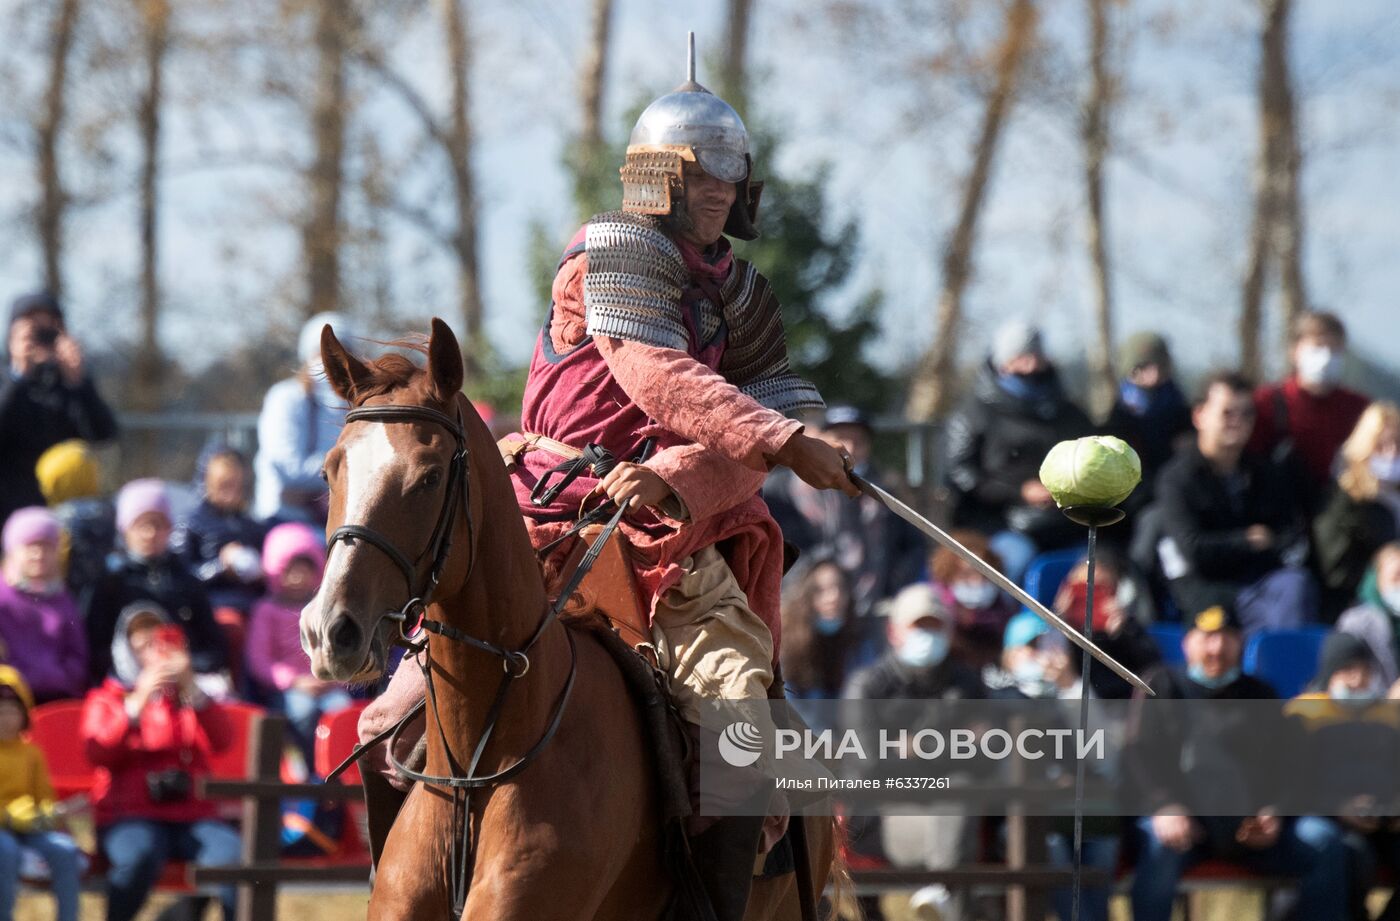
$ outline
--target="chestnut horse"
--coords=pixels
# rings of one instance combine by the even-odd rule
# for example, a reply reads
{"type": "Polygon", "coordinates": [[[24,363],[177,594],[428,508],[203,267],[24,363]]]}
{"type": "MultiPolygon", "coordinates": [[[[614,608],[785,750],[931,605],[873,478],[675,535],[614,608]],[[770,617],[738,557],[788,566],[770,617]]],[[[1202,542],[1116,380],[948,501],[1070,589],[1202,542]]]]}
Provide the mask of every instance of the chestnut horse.
{"type": "MultiPolygon", "coordinates": [[[[444,776],[466,763],[488,725],[494,725],[475,772],[479,776],[511,767],[548,735],[548,741],[517,775],[473,793],[470,802],[474,849],[462,918],[510,921],[661,919],[673,892],[663,867],[654,782],[640,718],[615,663],[597,639],[545,617],[550,601],[503,462],[485,425],[462,394],[463,362],[457,341],[444,322],[433,320],[425,371],[393,353],[368,364],[349,354],[327,326],[322,334],[322,357],[331,386],[355,409],[326,461],[331,549],[321,589],[301,613],[301,638],[318,678],[361,683],[380,675],[400,626],[393,618],[425,584],[426,617],[501,650],[521,650],[544,624],[528,653],[528,665],[434,633],[425,650],[437,701],[427,708],[427,770],[444,776]],[[519,673],[494,720],[491,710],[506,668],[519,673]],[[384,406],[414,408],[396,415],[384,406]]],[[[451,895],[453,796],[440,786],[417,783],[409,795],[387,839],[369,904],[369,919],[453,919],[451,895]]],[[[798,919],[798,898],[792,875],[755,883],[747,917],[798,919]]],[[[807,819],[814,889],[820,894],[835,859],[831,819],[807,819]]]]}

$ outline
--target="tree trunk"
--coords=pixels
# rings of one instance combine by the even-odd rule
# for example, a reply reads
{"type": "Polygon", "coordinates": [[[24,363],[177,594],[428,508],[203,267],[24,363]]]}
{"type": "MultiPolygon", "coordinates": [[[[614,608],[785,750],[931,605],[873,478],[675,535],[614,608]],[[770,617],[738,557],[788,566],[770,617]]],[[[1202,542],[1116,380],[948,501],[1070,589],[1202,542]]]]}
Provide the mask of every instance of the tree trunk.
{"type": "Polygon", "coordinates": [[[481,373],[481,360],[483,318],[478,257],[476,194],[471,160],[473,143],[469,92],[470,42],[463,0],[441,0],[450,70],[452,106],[448,136],[450,165],[457,216],[453,247],[458,259],[459,305],[466,340],[464,350],[467,380],[470,385],[481,373]]]}
{"type": "Polygon", "coordinates": [[[1270,111],[1268,120],[1274,135],[1272,146],[1273,160],[1271,164],[1276,200],[1271,238],[1280,273],[1279,283],[1283,310],[1282,331],[1286,353],[1295,321],[1308,307],[1302,263],[1303,233],[1300,193],[1301,152],[1298,137],[1288,51],[1288,24],[1292,0],[1270,0],[1266,5],[1267,24],[1264,32],[1263,63],[1263,80],[1268,89],[1263,98],[1270,111]]]}
{"type": "Polygon", "coordinates": [[[952,377],[955,370],[957,335],[961,319],[962,296],[971,272],[971,262],[977,223],[1003,123],[1012,100],[1018,71],[1034,34],[1036,16],[1032,0],[1015,0],[1008,10],[1005,32],[997,57],[995,86],[987,99],[980,132],[973,153],[973,166],[966,183],[958,220],[945,247],[942,262],[943,281],[937,307],[935,339],[930,349],[921,360],[911,382],[906,412],[912,421],[929,421],[946,415],[953,396],[952,377]]]}
{"type": "Polygon", "coordinates": [[[580,81],[582,113],[579,140],[580,146],[586,150],[596,150],[603,145],[602,115],[607,65],[607,55],[610,41],[613,0],[592,0],[590,21],[590,41],[584,56],[580,81]]]}
{"type": "Polygon", "coordinates": [[[1105,229],[1103,172],[1108,144],[1107,119],[1113,90],[1107,62],[1108,44],[1107,0],[1088,0],[1091,29],[1090,59],[1092,78],[1082,125],[1087,211],[1087,239],[1095,291],[1095,337],[1090,353],[1090,409],[1098,421],[1106,419],[1113,405],[1117,382],[1113,366],[1112,296],[1105,229]]]}
{"type": "Polygon", "coordinates": [[[721,76],[719,83],[721,97],[731,104],[742,116],[746,113],[747,91],[747,42],[752,10],[752,0],[728,0],[727,7],[726,38],[721,76]]]}
{"type": "Polygon", "coordinates": [[[46,287],[57,296],[62,294],[63,221],[67,200],[60,173],[58,146],[66,115],[68,71],[69,58],[80,10],[79,0],[61,0],[53,21],[48,81],[41,110],[36,123],[37,165],[40,195],[36,217],[37,230],[44,263],[46,287]]]}
{"type": "Polygon", "coordinates": [[[350,13],[343,0],[319,0],[315,37],[318,61],[312,126],[315,156],[309,180],[311,202],[309,215],[304,228],[304,249],[308,272],[307,315],[337,309],[341,297],[339,264],[341,237],[340,215],[346,128],[345,112],[347,103],[345,56],[350,13]]]}
{"type": "Polygon", "coordinates": [[[609,47],[612,33],[613,0],[592,0],[589,44],[584,53],[580,81],[580,99],[581,117],[578,141],[569,157],[574,185],[574,200],[579,218],[584,219],[615,202],[618,189],[616,170],[604,162],[609,156],[602,124],[609,47]]]}
{"type": "Polygon", "coordinates": [[[1287,34],[1291,0],[1260,0],[1264,14],[1258,87],[1259,97],[1260,148],[1254,175],[1254,208],[1239,327],[1241,369],[1257,380],[1265,370],[1261,350],[1262,305],[1270,260],[1278,260],[1279,286],[1283,310],[1282,327],[1286,349],[1294,320],[1308,307],[1302,264],[1303,233],[1299,186],[1301,162],[1288,57],[1287,34]]]}
{"type": "Polygon", "coordinates": [[[167,50],[170,9],[168,0],[138,0],[142,19],[146,72],[146,86],[138,107],[138,117],[142,159],[140,178],[139,213],[141,248],[141,349],[134,367],[136,405],[141,409],[151,411],[158,407],[164,367],[158,335],[160,307],[158,268],[159,169],[163,68],[167,50]]]}

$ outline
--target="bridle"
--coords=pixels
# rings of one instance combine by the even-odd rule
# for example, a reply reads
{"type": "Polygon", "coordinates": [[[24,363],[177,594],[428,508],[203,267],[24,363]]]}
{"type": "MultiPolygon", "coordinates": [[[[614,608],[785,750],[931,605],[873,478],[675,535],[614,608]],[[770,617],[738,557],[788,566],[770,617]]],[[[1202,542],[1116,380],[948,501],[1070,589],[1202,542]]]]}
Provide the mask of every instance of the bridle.
{"type": "Polygon", "coordinates": [[[569,671],[544,733],[532,747],[509,766],[491,774],[477,775],[477,768],[502,712],[509,687],[530,670],[529,652],[558,616],[620,521],[625,508],[618,508],[554,603],[548,605],[536,629],[522,647],[511,650],[471,636],[426,614],[448,558],[459,504],[463,506],[472,554],[466,578],[470,578],[475,562],[475,528],[470,505],[470,458],[459,405],[455,419],[431,407],[397,404],[360,407],[347,412],[345,422],[426,422],[443,428],[456,440],[443,503],[426,548],[412,561],[381,533],[360,524],[343,524],[330,535],[328,548],[361,540],[383,552],[403,574],[409,598],[399,610],[382,614],[374,629],[385,619],[398,620],[400,637],[424,675],[426,697],[387,730],[359,745],[325,780],[332,781],[373,746],[388,740],[388,762],[403,776],[423,784],[448,788],[453,798],[452,878],[451,885],[454,913],[460,915],[468,891],[470,859],[474,848],[470,833],[470,796],[473,791],[499,784],[515,776],[541,753],[558,729],[577,674],[577,651],[572,631],[565,629],[570,655],[569,671]],[[430,655],[420,656],[428,647],[426,633],[432,633],[502,658],[503,676],[487,713],[481,735],[464,770],[448,743],[439,713],[430,655]],[[400,761],[393,750],[403,728],[430,704],[451,773],[435,776],[411,769],[400,761]],[[430,557],[432,561],[421,589],[416,577],[423,560],[430,557]]]}

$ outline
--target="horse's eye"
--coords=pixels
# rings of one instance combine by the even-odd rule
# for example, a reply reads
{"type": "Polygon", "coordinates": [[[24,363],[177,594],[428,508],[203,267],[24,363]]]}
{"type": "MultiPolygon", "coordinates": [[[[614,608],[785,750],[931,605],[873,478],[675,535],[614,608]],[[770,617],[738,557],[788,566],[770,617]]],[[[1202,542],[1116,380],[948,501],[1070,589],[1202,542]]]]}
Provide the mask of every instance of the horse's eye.
{"type": "Polygon", "coordinates": [[[319,476],[322,481],[328,484],[329,482],[329,475],[325,468],[322,468],[319,472],[319,476]]]}
{"type": "Polygon", "coordinates": [[[423,488],[428,489],[436,487],[442,481],[442,474],[440,470],[434,469],[425,475],[422,481],[423,488]]]}

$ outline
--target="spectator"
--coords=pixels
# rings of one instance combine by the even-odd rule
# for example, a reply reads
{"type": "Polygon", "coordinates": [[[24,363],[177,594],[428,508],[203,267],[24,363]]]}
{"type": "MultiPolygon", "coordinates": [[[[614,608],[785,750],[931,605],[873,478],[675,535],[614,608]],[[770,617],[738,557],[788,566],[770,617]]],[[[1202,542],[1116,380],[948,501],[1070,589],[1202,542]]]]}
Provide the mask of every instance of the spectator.
{"type": "Polygon", "coordinates": [[[1248,633],[1261,629],[1295,627],[1317,616],[1317,586],[1304,566],[1309,552],[1305,512],[1288,472],[1269,459],[1245,454],[1255,411],[1247,382],[1237,374],[1221,371],[1207,376],[1192,415],[1197,431],[1196,441],[1180,450],[1159,475],[1157,490],[1165,534],[1159,546],[1162,570],[1181,611],[1200,611],[1221,597],[1232,597],[1248,633]]]}
{"type": "Polygon", "coordinates": [[[11,307],[8,332],[9,374],[0,381],[0,521],[20,507],[44,504],[35,475],[35,464],[46,449],[67,439],[80,438],[98,443],[116,437],[116,420],[100,396],[87,372],[81,347],[66,331],[62,309],[57,299],[45,292],[18,297],[11,307]]]}
{"type": "MultiPolygon", "coordinates": [[[[933,554],[930,561],[931,583],[935,593],[954,621],[953,653],[978,670],[1000,660],[1003,636],[1007,625],[1018,609],[1016,604],[961,557],[941,545],[933,554]]],[[[1001,559],[990,547],[986,537],[979,532],[962,529],[952,531],[952,536],[983,561],[998,569],[1002,567],[1001,559]]]]}
{"type": "MultiPolygon", "coordinates": [[[[1340,921],[1344,917],[1346,854],[1336,827],[1319,817],[1281,818],[1266,808],[1251,816],[1228,816],[1233,803],[1223,791],[1255,788],[1268,779],[1255,776],[1240,754],[1267,745],[1246,715],[1234,708],[1193,709],[1189,720],[1173,716],[1180,711],[1158,707],[1134,724],[1126,754],[1136,783],[1154,805],[1152,814],[1137,821],[1138,854],[1131,894],[1133,921],[1170,921],[1178,883],[1187,869],[1209,857],[1223,858],[1259,873],[1295,877],[1299,884],[1298,917],[1316,921],[1340,921]],[[1219,740],[1227,738],[1236,744],[1222,748],[1219,740]],[[1208,745],[1212,758],[1197,756],[1208,745]],[[1189,789],[1180,778],[1189,778],[1189,789]]],[[[1197,613],[1183,642],[1186,668],[1159,668],[1145,678],[1161,700],[1231,700],[1276,698],[1272,687],[1240,672],[1242,644],[1239,617],[1231,606],[1217,603],[1197,613]]]]}
{"type": "Polygon", "coordinates": [[[298,356],[302,366],[296,375],[274,384],[266,394],[258,422],[259,451],[255,458],[256,492],[254,515],[263,520],[295,520],[323,524],[326,516],[325,502],[327,491],[320,474],[325,456],[338,438],[347,408],[326,381],[320,358],[320,339],[323,327],[329,323],[344,343],[359,338],[348,318],[338,313],[324,313],[312,317],[302,328],[298,342],[298,356]]]}
{"type": "MultiPolygon", "coordinates": [[[[943,607],[929,584],[914,584],[903,589],[890,604],[888,622],[890,650],[871,665],[855,674],[847,686],[846,698],[866,700],[904,700],[985,699],[987,690],[974,669],[950,654],[954,626],[950,612],[943,607]]],[[[951,868],[972,859],[974,824],[961,815],[908,816],[886,815],[880,822],[882,848],[894,865],[934,870],[951,868]]],[[[945,921],[957,921],[966,915],[967,893],[950,893],[945,887],[933,886],[914,893],[914,904],[934,907],[945,921]]]]}
{"type": "MultiPolygon", "coordinates": [[[[200,690],[182,632],[157,605],[137,601],[121,613],[110,648],[114,674],[86,696],[81,729],[90,760],[102,770],[96,787],[94,808],[100,846],[109,863],[107,921],[129,921],[137,915],[168,859],[187,860],[204,867],[237,863],[242,846],[233,828],[215,819],[216,803],[196,796],[196,781],[210,773],[210,758],[232,744],[234,729],[224,709],[200,690]]],[[[226,921],[235,918],[235,890],[231,885],[219,890],[226,921]]]]}
{"type": "MultiPolygon", "coordinates": [[[[921,533],[892,513],[877,500],[863,496],[855,501],[834,491],[814,489],[790,473],[770,478],[763,491],[787,539],[805,553],[825,551],[850,575],[855,614],[862,618],[871,614],[876,604],[922,577],[927,545],[921,533]]],[[[849,453],[853,471],[869,481],[885,485],[872,460],[873,429],[865,414],[853,406],[830,406],[823,420],[822,437],[849,453]]]]}
{"type": "Polygon", "coordinates": [[[263,587],[263,575],[260,563],[260,550],[267,528],[248,514],[251,473],[244,455],[229,447],[217,447],[205,453],[196,464],[202,497],[175,530],[171,543],[173,552],[183,558],[207,591],[215,621],[223,631],[229,655],[229,668],[236,686],[243,686],[243,653],[249,614],[263,587]]]}
{"type": "Polygon", "coordinates": [[[20,670],[39,703],[52,700],[81,698],[87,687],[87,648],[74,601],[65,589],[58,563],[61,528],[55,516],[45,508],[33,507],[16,511],[5,524],[2,537],[4,556],[3,577],[0,581],[0,656],[20,670]]]}
{"type": "Polygon", "coordinates": [[[1150,504],[1155,475],[1192,433],[1191,411],[1188,402],[1174,379],[1174,366],[1166,341],[1157,333],[1139,332],[1127,338],[1119,349],[1119,393],[1106,424],[1106,430],[1128,442],[1140,456],[1143,472],[1142,483],[1124,504],[1131,512],[1150,504]]]}
{"type": "Polygon", "coordinates": [[[0,664],[0,921],[12,921],[24,850],[36,852],[47,864],[59,921],[78,921],[82,853],[70,836],[55,829],[56,817],[55,798],[44,753],[36,745],[22,740],[19,735],[27,728],[34,701],[24,680],[14,668],[0,664]]]}
{"type": "Polygon", "coordinates": [[[323,537],[302,523],[285,523],[272,528],[263,547],[262,566],[268,578],[268,594],[254,604],[248,633],[247,663],[251,679],[273,708],[286,713],[293,734],[309,765],[314,762],[315,731],[322,714],[349,706],[351,699],[341,686],[312,676],[306,654],[300,645],[300,611],[318,591],[326,560],[323,537]]]}
{"type": "Polygon", "coordinates": [[[250,473],[246,460],[236,449],[217,448],[202,459],[202,497],[196,507],[173,534],[171,547],[183,557],[207,589],[211,604],[215,609],[230,608],[246,616],[261,593],[263,575],[259,560],[266,529],[248,514],[250,473]]]}
{"type": "Polygon", "coordinates": [[[63,526],[62,558],[67,586],[76,597],[100,578],[105,570],[107,556],[114,550],[116,542],[115,514],[112,503],[99,494],[100,473],[97,459],[85,441],[71,439],[53,446],[43,453],[36,466],[36,474],[45,500],[63,526]]]}
{"type": "Polygon", "coordinates": [[[227,653],[223,636],[213,618],[205,588],[184,563],[168,550],[172,530],[169,498],[164,483],[150,478],[128,483],[117,496],[116,522],[124,547],[110,556],[103,577],[79,600],[88,636],[90,676],[94,684],[101,682],[112,666],[110,656],[116,624],[121,612],[134,602],[154,602],[171,614],[186,634],[193,668],[207,693],[220,694],[227,692],[227,680],[220,672],[227,666],[227,653]]]}
{"type": "MultiPolygon", "coordinates": [[[[1099,647],[1136,674],[1142,674],[1162,660],[1155,642],[1145,629],[1144,622],[1150,619],[1150,606],[1145,588],[1126,571],[1123,563],[1115,552],[1107,548],[1099,551],[1096,564],[1092,636],[1099,647]]],[[[1082,631],[1084,626],[1087,597],[1087,562],[1082,561],[1073,567],[1057,592],[1053,605],[1056,613],[1082,631]]],[[[1090,684],[1097,697],[1109,699],[1126,699],[1132,695],[1132,686],[1096,661],[1090,668],[1090,684]]]]}
{"type": "MultiPolygon", "coordinates": [[[[1061,636],[1052,632],[1042,619],[1028,610],[1014,617],[1007,626],[1000,670],[991,669],[987,672],[998,691],[995,696],[1007,699],[1060,700],[1077,701],[1082,691],[1078,667],[1078,652],[1061,636]]],[[[1119,856],[1119,820],[1115,818],[1088,816],[1083,819],[1083,864],[1112,874],[1117,867],[1119,856]]],[[[1072,863],[1073,825],[1069,819],[1056,819],[1047,840],[1050,864],[1065,867],[1072,863]]],[[[1088,921],[1108,921],[1111,887],[1084,887],[1081,916],[1088,921]]],[[[1071,921],[1073,896],[1069,889],[1056,889],[1051,895],[1060,921],[1071,921]]],[[[1051,776],[1064,777],[1065,763],[1041,762],[1051,776]]],[[[1065,728],[1077,723],[1077,710],[1065,712],[1065,728]]],[[[1103,711],[1095,711],[1092,718],[1096,730],[1105,719],[1103,711]]],[[[1118,726],[1103,726],[1118,737],[1122,732],[1118,726]]]]}
{"type": "Polygon", "coordinates": [[[1315,508],[1323,487],[1332,477],[1334,458],[1370,401],[1365,396],[1339,385],[1346,349],[1346,330],[1341,320],[1333,313],[1308,311],[1299,316],[1292,329],[1291,364],[1292,374],[1281,382],[1259,387],[1253,396],[1257,419],[1248,447],[1249,453],[1276,459],[1294,458],[1301,471],[1310,510],[1315,508]]]}
{"type": "Polygon", "coordinates": [[[1374,556],[1374,581],[1363,586],[1363,601],[1346,612],[1337,620],[1336,631],[1359,637],[1366,642],[1376,662],[1376,666],[1387,686],[1394,685],[1400,678],[1400,635],[1395,626],[1400,617],[1400,541],[1393,541],[1381,547],[1374,556]]]}
{"type": "MultiPolygon", "coordinates": [[[[1306,692],[1290,702],[1285,712],[1303,726],[1309,763],[1298,767],[1296,784],[1302,789],[1325,790],[1342,805],[1334,821],[1341,827],[1348,852],[1349,917],[1367,919],[1366,898],[1376,881],[1378,864],[1393,874],[1400,870],[1400,826],[1393,817],[1380,818],[1381,804],[1393,803],[1397,792],[1394,766],[1400,758],[1400,730],[1395,721],[1393,707],[1383,703],[1386,689],[1373,654],[1364,639],[1338,631],[1326,637],[1320,657],[1318,673],[1306,692]]],[[[1378,918],[1390,921],[1400,917],[1400,899],[1393,895],[1378,918]]]]}
{"type": "MultiPolygon", "coordinates": [[[[858,619],[854,616],[849,576],[829,555],[803,559],[797,584],[785,595],[782,606],[782,628],[781,665],[786,695],[791,700],[838,699],[849,676],[874,660],[883,647],[883,639],[868,636],[867,624],[875,618],[858,619]]],[[[804,709],[799,702],[795,707],[812,724],[811,708],[804,709]]]]}
{"type": "Polygon", "coordinates": [[[1341,468],[1335,485],[1313,525],[1316,554],[1329,609],[1334,613],[1353,602],[1371,558],[1380,546],[1400,536],[1400,407],[1393,403],[1379,401],[1368,406],[1340,451],[1341,468]]]}
{"type": "Polygon", "coordinates": [[[1044,457],[1057,442],[1092,433],[1088,417],[1064,395],[1055,366],[1045,356],[1040,329],[1017,319],[1003,324],[996,333],[991,353],[978,378],[971,396],[951,419],[948,428],[948,480],[955,504],[954,524],[992,534],[990,544],[1003,561],[1005,575],[1019,582],[1035,553],[1077,543],[1082,536],[1061,513],[1037,474],[1044,457]]]}

